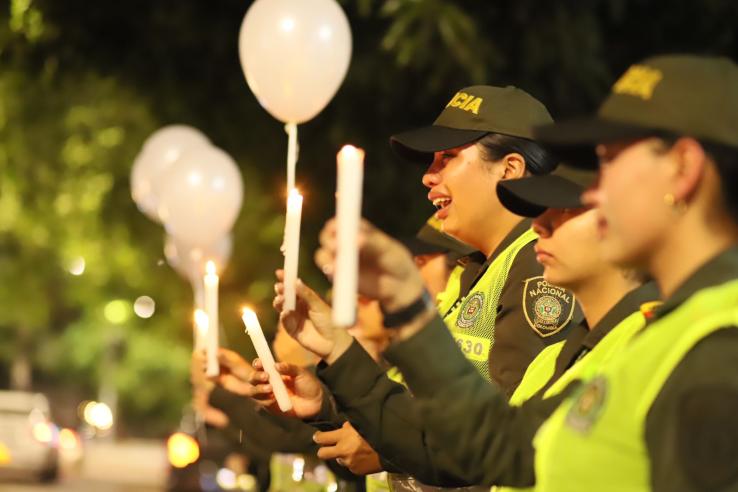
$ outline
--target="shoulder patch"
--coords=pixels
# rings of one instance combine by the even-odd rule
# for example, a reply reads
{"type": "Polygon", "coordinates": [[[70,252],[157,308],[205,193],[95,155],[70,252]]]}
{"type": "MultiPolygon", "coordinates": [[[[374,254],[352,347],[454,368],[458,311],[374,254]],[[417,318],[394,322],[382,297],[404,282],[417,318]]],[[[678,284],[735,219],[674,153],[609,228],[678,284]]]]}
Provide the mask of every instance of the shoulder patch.
{"type": "Polygon", "coordinates": [[[525,317],[529,325],[539,336],[544,337],[552,336],[562,330],[572,318],[575,308],[575,300],[572,293],[564,289],[548,283],[542,276],[537,276],[526,279],[523,286],[523,297],[522,304],[525,317]]]}
{"type": "Polygon", "coordinates": [[[607,381],[603,376],[599,376],[588,383],[582,388],[580,388],[575,396],[575,400],[566,417],[566,423],[571,427],[581,433],[587,433],[598,419],[605,404],[608,386],[607,381]]]}

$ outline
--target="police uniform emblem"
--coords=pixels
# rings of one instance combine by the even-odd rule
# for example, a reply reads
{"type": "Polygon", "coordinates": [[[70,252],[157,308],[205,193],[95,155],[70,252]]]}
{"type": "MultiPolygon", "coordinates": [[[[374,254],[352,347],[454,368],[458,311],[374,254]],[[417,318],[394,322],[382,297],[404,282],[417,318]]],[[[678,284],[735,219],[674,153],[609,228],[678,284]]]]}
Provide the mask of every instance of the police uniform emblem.
{"type": "Polygon", "coordinates": [[[526,280],[523,287],[523,309],[527,322],[536,333],[542,337],[552,336],[562,330],[572,318],[575,308],[575,300],[573,294],[566,290],[548,283],[541,275],[526,280]]]}
{"type": "Polygon", "coordinates": [[[481,292],[476,292],[465,300],[462,306],[456,323],[459,328],[467,328],[471,327],[482,312],[484,305],[484,294],[481,292]]]}
{"type": "Polygon", "coordinates": [[[570,409],[566,417],[566,423],[574,429],[582,433],[588,432],[599,416],[606,400],[607,392],[607,381],[604,377],[600,376],[591,381],[579,392],[573,405],[570,409]]]}

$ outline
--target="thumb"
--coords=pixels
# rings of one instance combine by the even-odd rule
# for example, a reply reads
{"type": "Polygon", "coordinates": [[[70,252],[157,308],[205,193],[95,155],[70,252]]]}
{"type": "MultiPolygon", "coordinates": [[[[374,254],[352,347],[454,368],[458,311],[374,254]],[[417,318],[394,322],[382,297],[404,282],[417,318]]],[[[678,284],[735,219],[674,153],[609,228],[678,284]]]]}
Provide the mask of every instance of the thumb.
{"type": "Polygon", "coordinates": [[[297,279],[296,286],[296,291],[297,295],[301,298],[307,303],[310,308],[318,307],[324,303],[323,299],[312,289],[305,284],[301,279],[297,279]]]}

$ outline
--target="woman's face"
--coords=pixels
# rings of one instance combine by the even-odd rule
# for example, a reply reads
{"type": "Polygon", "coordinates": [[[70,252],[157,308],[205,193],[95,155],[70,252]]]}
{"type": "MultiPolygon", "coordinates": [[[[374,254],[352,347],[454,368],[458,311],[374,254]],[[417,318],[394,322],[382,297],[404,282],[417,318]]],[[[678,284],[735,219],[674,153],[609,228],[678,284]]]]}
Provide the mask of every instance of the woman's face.
{"type": "Polygon", "coordinates": [[[477,143],[436,153],[434,161],[423,176],[423,183],[429,190],[428,198],[437,208],[436,217],[442,221],[442,228],[444,232],[462,241],[475,246],[484,243],[483,239],[490,227],[494,227],[495,218],[502,207],[495,193],[495,186],[504,173],[504,169],[500,163],[487,162],[482,159],[477,143]]]}
{"type": "Polygon", "coordinates": [[[597,208],[597,227],[601,244],[600,249],[605,260],[623,267],[647,267],[653,254],[663,240],[669,224],[674,220],[673,210],[663,202],[669,192],[675,168],[668,153],[659,151],[658,147],[661,143],[656,139],[644,139],[634,142],[627,142],[597,146],[597,151],[600,161],[600,175],[596,187],[584,193],[584,202],[597,208]]]}
{"type": "Polygon", "coordinates": [[[533,229],[540,236],[535,246],[536,259],[544,268],[544,277],[547,282],[569,289],[576,290],[581,283],[603,271],[606,265],[601,255],[597,231],[597,215],[594,209],[578,208],[580,209],[549,209],[533,221],[533,229]]]}

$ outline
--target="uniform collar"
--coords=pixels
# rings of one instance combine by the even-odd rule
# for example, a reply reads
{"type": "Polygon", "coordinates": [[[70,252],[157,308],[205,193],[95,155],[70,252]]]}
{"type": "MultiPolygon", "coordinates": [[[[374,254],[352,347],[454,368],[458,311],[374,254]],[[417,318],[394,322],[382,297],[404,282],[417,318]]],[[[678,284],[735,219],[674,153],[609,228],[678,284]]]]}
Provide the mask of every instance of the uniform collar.
{"type": "Polygon", "coordinates": [[[484,254],[480,252],[476,252],[469,255],[469,261],[466,265],[460,281],[461,288],[460,293],[462,297],[467,294],[485,272],[492,262],[519,237],[531,228],[532,223],[532,219],[524,219],[515,225],[489,257],[485,258],[484,254]]]}
{"type": "Polygon", "coordinates": [[[487,265],[491,264],[494,259],[502,253],[506,249],[519,237],[532,227],[532,219],[527,218],[522,220],[516,225],[512,229],[503,239],[499,245],[487,259],[485,263],[487,265]]]}
{"type": "Polygon", "coordinates": [[[738,246],[732,246],[705,263],[685,281],[681,285],[663,305],[655,311],[655,319],[662,317],[675,309],[698,291],[711,286],[719,285],[738,278],[738,246]]]}
{"type": "Polygon", "coordinates": [[[627,317],[640,310],[642,305],[659,299],[659,295],[658,290],[654,282],[647,282],[629,292],[618,301],[594,327],[590,330],[582,342],[582,345],[591,350],[616,326],[627,317]]]}

